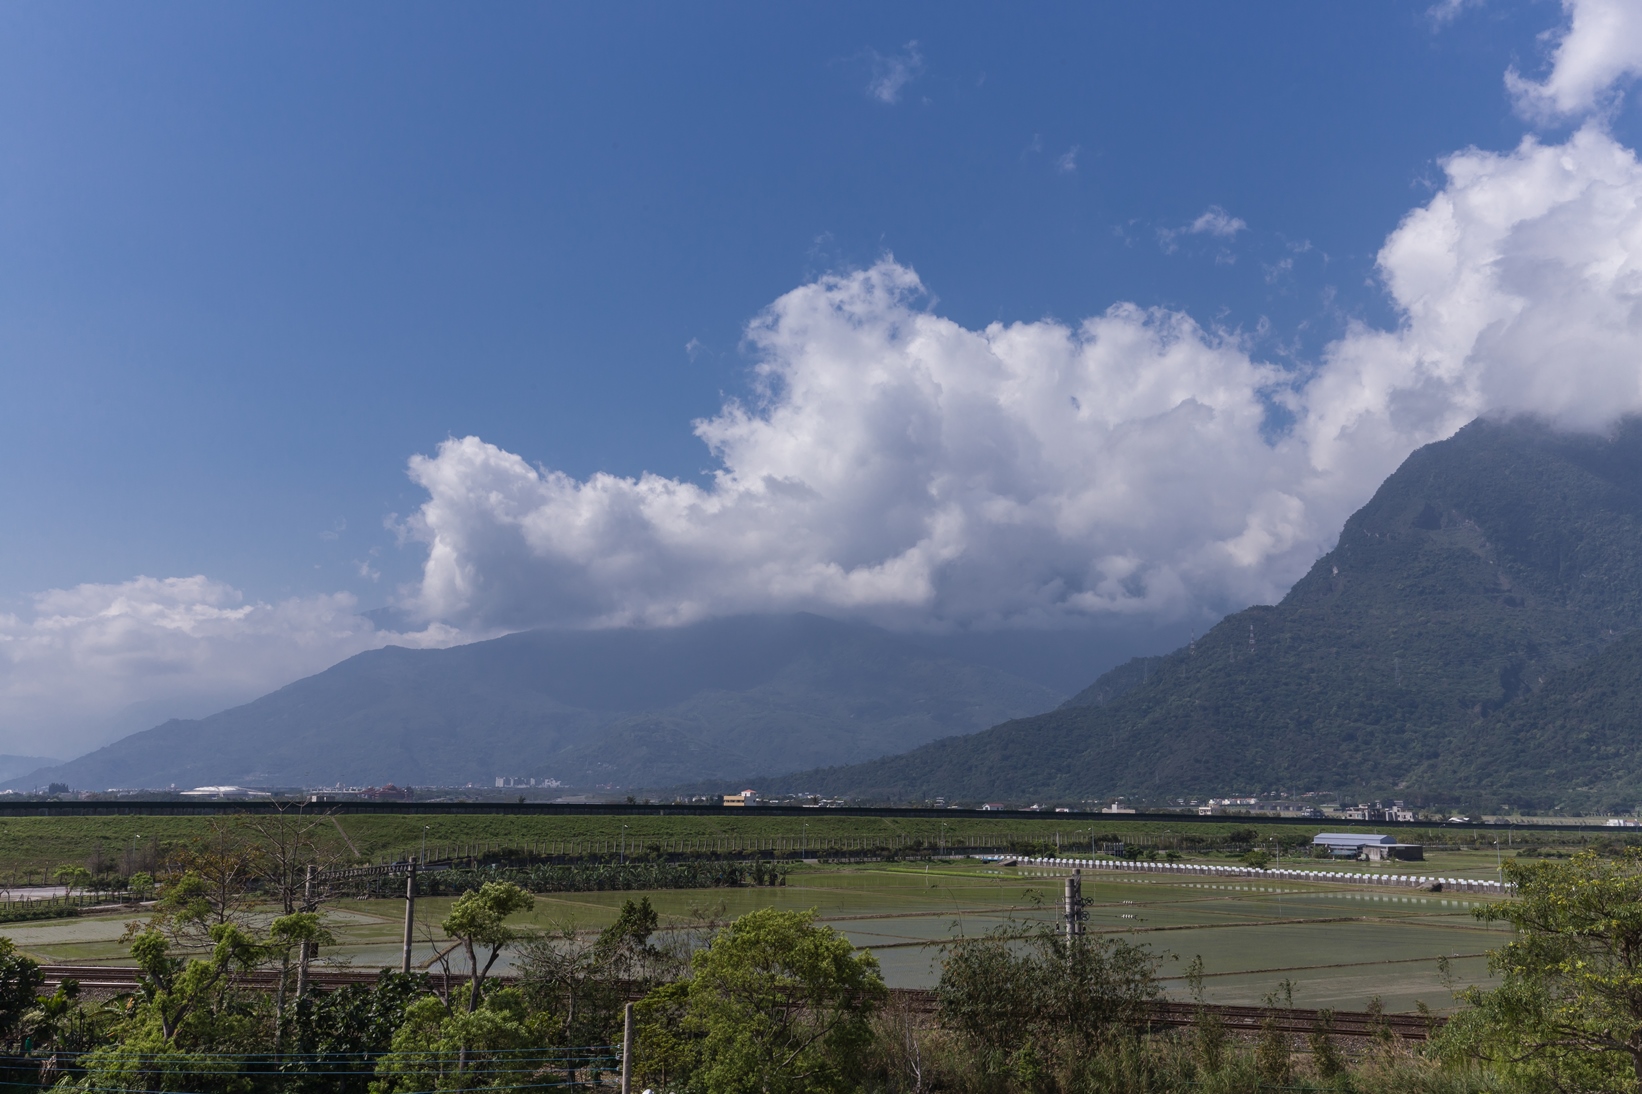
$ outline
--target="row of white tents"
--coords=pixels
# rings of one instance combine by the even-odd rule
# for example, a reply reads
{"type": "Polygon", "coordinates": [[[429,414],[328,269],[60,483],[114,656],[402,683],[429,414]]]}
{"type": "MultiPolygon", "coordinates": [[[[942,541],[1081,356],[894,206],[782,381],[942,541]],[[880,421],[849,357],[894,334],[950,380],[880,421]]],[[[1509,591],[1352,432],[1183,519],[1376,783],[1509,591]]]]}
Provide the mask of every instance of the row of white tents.
{"type": "Polygon", "coordinates": [[[1065,868],[1235,878],[1276,879],[1401,887],[1430,890],[1440,885],[1442,891],[1469,892],[1503,895],[1513,892],[1514,886],[1500,881],[1465,878],[1451,878],[1382,873],[1264,868],[1239,865],[1220,865],[1132,860],[1068,858],[1032,858],[1020,860],[1023,864],[1065,868]]]}

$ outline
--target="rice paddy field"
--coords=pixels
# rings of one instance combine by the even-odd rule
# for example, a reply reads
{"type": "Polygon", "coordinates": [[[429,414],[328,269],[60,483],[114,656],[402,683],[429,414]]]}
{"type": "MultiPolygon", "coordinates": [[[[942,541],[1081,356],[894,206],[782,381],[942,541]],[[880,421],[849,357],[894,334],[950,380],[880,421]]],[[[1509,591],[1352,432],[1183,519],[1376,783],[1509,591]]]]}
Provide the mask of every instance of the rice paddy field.
{"type": "MultiPolygon", "coordinates": [[[[1510,936],[1471,915],[1489,897],[1367,887],[1351,880],[1307,881],[1196,877],[1103,871],[1083,874],[1090,933],[1116,935],[1150,948],[1161,960],[1160,975],[1171,995],[1186,996],[1185,966],[1197,954],[1203,959],[1210,1002],[1256,1005],[1284,979],[1291,981],[1295,1006],[1362,1010],[1377,996],[1389,1011],[1413,1011],[1421,1003],[1440,1013],[1453,1007],[1453,990],[1487,980],[1486,953],[1510,936]]],[[[1057,922],[1065,870],[965,858],[922,863],[793,866],[782,887],[543,894],[519,927],[592,933],[612,921],[623,900],[648,895],[670,932],[690,932],[761,907],[808,909],[877,957],[891,986],[928,987],[935,984],[944,947],[990,930],[1057,922]]],[[[121,941],[130,914],[0,926],[22,950],[44,963],[128,963],[121,941]]],[[[398,965],[403,918],[402,900],[353,900],[327,906],[325,917],[339,944],[321,955],[326,963],[356,967],[398,965]]],[[[1496,854],[1489,850],[1434,852],[1430,862],[1395,866],[1404,872],[1448,876],[1495,877],[1496,854]]],[[[433,956],[448,944],[437,929],[451,898],[425,898],[417,901],[418,940],[412,960],[438,970],[433,956]]]]}

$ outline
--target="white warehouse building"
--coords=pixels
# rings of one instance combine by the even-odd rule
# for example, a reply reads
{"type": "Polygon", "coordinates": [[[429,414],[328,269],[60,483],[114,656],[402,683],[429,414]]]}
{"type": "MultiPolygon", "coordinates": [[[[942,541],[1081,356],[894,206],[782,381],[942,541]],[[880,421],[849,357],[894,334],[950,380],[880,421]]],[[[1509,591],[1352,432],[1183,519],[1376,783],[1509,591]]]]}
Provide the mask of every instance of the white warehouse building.
{"type": "Polygon", "coordinates": [[[1424,861],[1423,844],[1399,844],[1395,837],[1389,835],[1354,833],[1320,833],[1313,838],[1313,847],[1325,847],[1332,857],[1380,861],[1394,860],[1424,861]]]}

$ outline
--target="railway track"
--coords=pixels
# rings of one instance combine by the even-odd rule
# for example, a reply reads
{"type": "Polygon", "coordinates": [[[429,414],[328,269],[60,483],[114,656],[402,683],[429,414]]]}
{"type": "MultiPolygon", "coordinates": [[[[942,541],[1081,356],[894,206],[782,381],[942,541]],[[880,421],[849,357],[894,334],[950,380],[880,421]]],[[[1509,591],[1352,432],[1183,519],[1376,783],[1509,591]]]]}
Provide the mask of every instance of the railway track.
{"type": "MultiPolygon", "coordinates": [[[[1215,1015],[1230,1034],[1253,1035],[1268,1026],[1286,1034],[1303,1035],[1319,1030],[1326,1012],[1330,1018],[1329,1032],[1335,1037],[1369,1038],[1389,1035],[1411,1041],[1426,1040],[1445,1020],[1416,1014],[1378,1014],[1349,1011],[1323,1012],[1315,1009],[1193,1004],[1162,999],[1150,1005],[1147,1020],[1152,1024],[1167,1027],[1192,1026],[1203,1012],[1215,1015]]],[[[47,991],[53,991],[66,979],[78,980],[82,991],[98,996],[115,995],[134,990],[139,984],[139,970],[129,966],[43,965],[41,969],[47,991]]],[[[333,989],[349,985],[376,983],[380,969],[331,969],[311,968],[308,980],[316,986],[333,989]]],[[[937,1008],[935,992],[918,989],[891,989],[891,1003],[921,1014],[934,1014],[937,1008]]],[[[258,970],[245,977],[249,985],[273,991],[279,975],[275,970],[258,970]]],[[[491,977],[506,982],[510,977],[491,977]]]]}

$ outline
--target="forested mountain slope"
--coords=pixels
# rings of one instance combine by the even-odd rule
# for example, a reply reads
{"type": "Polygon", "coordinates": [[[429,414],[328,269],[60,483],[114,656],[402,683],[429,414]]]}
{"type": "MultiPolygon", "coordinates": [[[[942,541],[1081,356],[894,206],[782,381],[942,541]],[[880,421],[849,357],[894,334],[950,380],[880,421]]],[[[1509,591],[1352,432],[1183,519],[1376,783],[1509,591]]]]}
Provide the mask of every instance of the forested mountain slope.
{"type": "MultiPolygon", "coordinates": [[[[1335,547],[1278,603],[1232,614],[1188,647],[1113,670],[1058,710],[870,763],[782,780],[780,784],[888,798],[1086,798],[1117,794],[1157,796],[1283,790],[1481,792],[1538,787],[1544,798],[1586,783],[1583,768],[1535,769],[1558,751],[1541,729],[1571,682],[1544,687],[1642,623],[1642,425],[1631,421],[1610,437],[1564,434],[1521,420],[1508,423],[1480,421],[1413,454],[1346,524],[1335,547]]],[[[1610,760],[1642,774],[1642,727],[1609,719],[1610,760]]]]}
{"type": "Polygon", "coordinates": [[[1542,686],[1457,735],[1410,779],[1421,790],[1460,792],[1461,799],[1488,808],[1582,812],[1633,811],[1642,806],[1642,632],[1633,632],[1581,665],[1551,675],[1542,686]]]}
{"type": "Polygon", "coordinates": [[[570,786],[648,787],[865,759],[1053,707],[1066,693],[983,664],[942,655],[926,640],[901,637],[878,628],[803,615],[728,618],[680,628],[583,632],[529,632],[445,650],[380,649],[362,654],[247,704],[199,720],[173,720],[72,761],[13,781],[19,789],[61,781],[77,789],[191,787],[196,785],[311,786],[334,784],[490,785],[497,775],[556,779],[570,786]]]}

